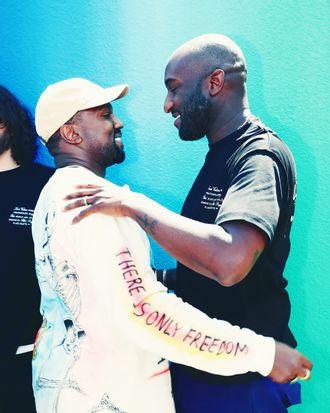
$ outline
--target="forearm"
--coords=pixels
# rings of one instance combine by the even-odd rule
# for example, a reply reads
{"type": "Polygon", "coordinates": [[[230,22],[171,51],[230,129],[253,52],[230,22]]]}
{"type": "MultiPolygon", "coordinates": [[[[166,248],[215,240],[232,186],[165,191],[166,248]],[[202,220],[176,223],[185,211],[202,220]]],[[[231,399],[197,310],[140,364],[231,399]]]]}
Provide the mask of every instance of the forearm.
{"type": "Polygon", "coordinates": [[[156,351],[169,360],[184,364],[216,374],[229,375],[243,373],[250,371],[257,371],[267,376],[273,367],[275,346],[273,339],[257,335],[251,330],[232,325],[227,322],[210,318],[197,309],[184,302],[174,294],[168,294],[162,284],[155,282],[154,274],[149,265],[149,251],[143,251],[143,243],[137,243],[132,222],[123,221],[119,223],[123,237],[119,250],[112,250],[111,257],[118,263],[112,267],[111,283],[116,296],[115,303],[118,327],[122,329],[138,344],[147,350],[156,351]]]}
{"type": "Polygon", "coordinates": [[[232,236],[221,227],[216,225],[206,224],[183,217],[165,208],[141,194],[132,193],[132,196],[127,199],[125,205],[125,214],[134,220],[158,243],[171,255],[177,260],[195,271],[226,285],[226,279],[238,274],[241,264],[237,258],[233,254],[233,249],[232,236]]]}
{"type": "MultiPolygon", "coordinates": [[[[224,321],[212,319],[178,298],[173,294],[169,294],[163,291],[159,291],[149,295],[135,306],[130,318],[126,324],[127,332],[142,347],[151,351],[157,350],[162,356],[172,361],[216,374],[229,375],[244,373],[248,371],[257,371],[265,376],[269,374],[273,366],[275,349],[275,344],[273,339],[257,335],[250,330],[231,325],[224,321]]],[[[148,291],[152,290],[146,282],[143,287],[148,291]]]]}
{"type": "Polygon", "coordinates": [[[119,219],[104,221],[101,216],[96,216],[74,228],[72,242],[78,254],[75,258],[81,274],[80,285],[80,293],[86,302],[93,302],[93,306],[79,314],[79,321],[89,331],[100,333],[104,340],[107,336],[107,325],[114,324],[137,344],[147,350],[158,353],[167,359],[216,374],[229,375],[257,371],[267,376],[273,367],[275,346],[273,339],[257,335],[252,331],[234,326],[224,321],[209,318],[204,313],[184,302],[173,294],[169,294],[162,284],[155,282],[154,274],[149,264],[149,250],[146,237],[133,223],[125,219],[119,219]],[[97,317],[98,323],[94,324],[97,317]]]}
{"type": "Polygon", "coordinates": [[[230,286],[239,282],[248,274],[267,243],[267,237],[264,232],[255,226],[243,220],[225,222],[220,225],[204,223],[180,216],[141,194],[130,191],[128,187],[118,187],[109,183],[104,187],[85,188],[66,197],[66,199],[78,199],[65,207],[67,211],[84,205],[84,197],[89,196],[88,206],[79,212],[72,222],[76,223],[94,213],[103,213],[107,215],[121,217],[126,216],[132,219],[137,223],[161,246],[178,261],[195,271],[217,281],[223,285],[230,286]]]}

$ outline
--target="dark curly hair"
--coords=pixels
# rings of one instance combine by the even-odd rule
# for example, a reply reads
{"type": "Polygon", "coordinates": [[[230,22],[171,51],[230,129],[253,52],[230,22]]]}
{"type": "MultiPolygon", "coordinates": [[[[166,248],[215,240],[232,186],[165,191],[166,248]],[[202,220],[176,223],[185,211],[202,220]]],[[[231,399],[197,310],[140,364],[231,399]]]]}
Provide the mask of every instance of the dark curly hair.
{"type": "Polygon", "coordinates": [[[0,85],[0,122],[6,126],[6,131],[10,137],[10,146],[13,158],[19,166],[32,162],[35,158],[37,147],[36,138],[37,136],[34,124],[30,111],[7,89],[4,86],[0,85]]]}

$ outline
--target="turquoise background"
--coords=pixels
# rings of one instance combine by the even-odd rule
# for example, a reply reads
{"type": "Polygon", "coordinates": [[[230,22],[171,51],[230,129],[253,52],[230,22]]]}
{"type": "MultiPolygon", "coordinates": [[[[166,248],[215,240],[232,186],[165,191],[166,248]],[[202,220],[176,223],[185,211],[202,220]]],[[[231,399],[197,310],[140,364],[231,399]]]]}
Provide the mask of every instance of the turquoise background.
{"type": "MultiPolygon", "coordinates": [[[[133,190],[141,191],[175,211],[179,211],[185,196],[204,158],[207,148],[206,140],[192,143],[181,142],[173,125],[173,118],[163,112],[165,89],[163,83],[163,70],[170,53],[184,41],[201,34],[215,32],[229,35],[243,48],[248,66],[248,90],[252,111],[281,135],[291,148],[296,160],[298,172],[298,200],[292,235],[292,250],[286,271],[293,306],[291,325],[299,342],[299,348],[311,358],[315,364],[311,381],[303,384],[303,406],[294,407],[289,411],[304,413],[330,413],[330,355],[328,344],[330,338],[329,225],[329,163],[330,151],[328,125],[329,117],[329,2],[320,0],[240,0],[175,0],[102,0],[59,1],[43,0],[2,0],[0,6],[0,29],[1,51],[0,82],[17,94],[33,111],[39,94],[49,83],[75,76],[86,77],[104,86],[127,82],[130,86],[130,94],[124,99],[114,103],[114,111],[125,123],[123,135],[127,156],[125,164],[110,168],[106,177],[119,184],[128,183],[133,190]]],[[[156,266],[173,266],[173,260],[152,242],[156,266]]],[[[42,147],[39,156],[40,162],[52,165],[52,160],[42,147]]]]}

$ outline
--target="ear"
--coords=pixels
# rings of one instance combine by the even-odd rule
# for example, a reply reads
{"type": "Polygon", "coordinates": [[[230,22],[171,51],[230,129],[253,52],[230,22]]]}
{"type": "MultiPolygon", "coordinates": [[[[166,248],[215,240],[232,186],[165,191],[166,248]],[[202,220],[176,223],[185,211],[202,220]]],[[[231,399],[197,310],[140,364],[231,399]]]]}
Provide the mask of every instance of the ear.
{"type": "Polygon", "coordinates": [[[221,69],[216,69],[209,75],[208,80],[208,89],[209,93],[211,96],[215,96],[217,94],[222,90],[224,83],[225,74],[223,70],[221,69]]]}
{"type": "Polygon", "coordinates": [[[82,138],[75,130],[75,125],[73,124],[65,124],[60,127],[60,133],[63,139],[70,144],[77,144],[81,143],[83,139],[82,138]]]}

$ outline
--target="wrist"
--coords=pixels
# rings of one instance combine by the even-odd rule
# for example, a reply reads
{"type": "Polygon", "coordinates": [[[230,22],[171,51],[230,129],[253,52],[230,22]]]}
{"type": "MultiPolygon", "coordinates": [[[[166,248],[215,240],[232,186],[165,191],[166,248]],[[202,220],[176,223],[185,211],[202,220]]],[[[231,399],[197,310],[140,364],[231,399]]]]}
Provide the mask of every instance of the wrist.
{"type": "Polygon", "coordinates": [[[123,202],[123,209],[124,215],[130,218],[135,220],[139,205],[141,205],[143,195],[139,193],[130,191],[127,197],[123,202]]]}

